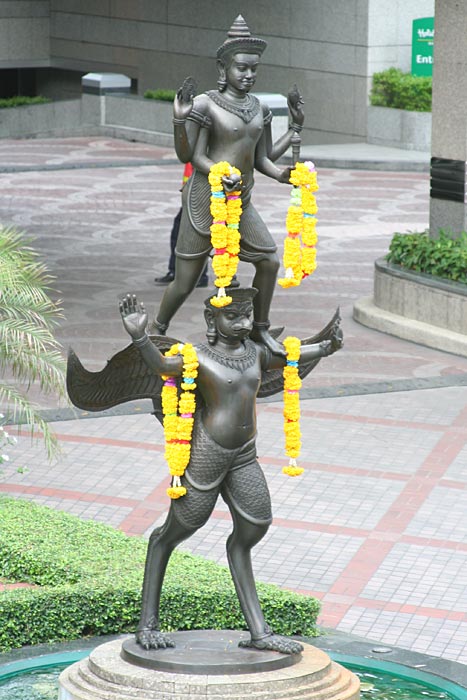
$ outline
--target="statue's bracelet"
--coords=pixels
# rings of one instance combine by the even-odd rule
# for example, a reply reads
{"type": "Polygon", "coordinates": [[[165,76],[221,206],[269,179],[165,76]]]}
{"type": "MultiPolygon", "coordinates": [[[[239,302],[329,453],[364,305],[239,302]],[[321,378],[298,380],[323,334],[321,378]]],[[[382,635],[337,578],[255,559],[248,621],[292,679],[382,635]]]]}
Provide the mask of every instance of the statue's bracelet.
{"type": "Polygon", "coordinates": [[[137,346],[137,347],[141,347],[145,345],[149,342],[150,342],[149,338],[147,334],[146,334],[141,338],[133,338],[133,344],[137,346]]]}
{"type": "Polygon", "coordinates": [[[303,126],[293,122],[292,121],[289,125],[289,129],[291,129],[295,131],[296,132],[301,132],[303,128],[303,126]]]}
{"type": "Polygon", "coordinates": [[[185,125],[186,121],[187,120],[183,119],[173,118],[173,125],[177,126],[181,126],[185,125]]]}

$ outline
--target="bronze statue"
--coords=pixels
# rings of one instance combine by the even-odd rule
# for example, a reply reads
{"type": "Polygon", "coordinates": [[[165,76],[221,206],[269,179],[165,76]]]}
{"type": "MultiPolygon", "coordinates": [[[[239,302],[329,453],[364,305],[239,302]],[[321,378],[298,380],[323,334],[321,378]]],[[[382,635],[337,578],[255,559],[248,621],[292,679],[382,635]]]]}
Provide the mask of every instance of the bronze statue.
{"type": "MultiPolygon", "coordinates": [[[[274,355],[266,346],[251,339],[253,307],[257,292],[251,288],[228,289],[233,303],[217,310],[206,299],[205,310],[208,342],[197,346],[198,365],[196,408],[189,466],[181,480],[187,491],[186,496],[172,501],[166,522],[150,535],[143,584],[141,620],[136,634],[137,643],[145,649],[173,646],[173,642],[159,629],[159,603],[166,566],[175,547],[206,523],[220,494],[229,507],[233,522],[233,530],[227,541],[228,562],[239,600],[251,637],[246,646],[295,654],[303,650],[299,642],[274,634],[265,621],[256,591],[251,561],[251,550],[266,534],[272,519],[270,498],[266,480],[256,458],[256,398],[281,391],[283,387],[282,371],[285,364],[283,356],[274,355]]],[[[181,355],[166,357],[160,352],[178,341],[161,336],[147,336],[146,331],[148,319],[144,306],[131,294],[119,304],[123,325],[134,341],[131,345],[113,357],[101,372],[92,373],[85,370],[70,350],[67,382],[69,395],[74,404],[87,410],[101,410],[125,401],[145,397],[153,397],[156,417],[161,420],[160,393],[162,384],[161,375],[179,378],[182,372],[181,355]]],[[[302,341],[299,372],[303,378],[324,357],[341,348],[342,342],[338,311],[329,324],[313,338],[302,341]]]]}
{"type": "MultiPolygon", "coordinates": [[[[281,353],[281,348],[269,332],[269,312],[279,267],[275,242],[250,200],[254,181],[254,169],[280,182],[288,183],[292,167],[278,168],[273,162],[287,149],[302,128],[304,119],[302,99],[295,85],[289,95],[289,107],[292,119],[289,131],[273,145],[271,134],[272,115],[268,107],[249,94],[255,83],[257,69],[266,44],[264,40],[252,36],[243,18],[239,15],[232,26],[225,41],[217,51],[218,88],[194,97],[194,81],[188,78],[178,93],[174,103],[174,135],[176,152],[182,162],[192,161],[194,172],[183,192],[183,211],[176,251],[175,279],[167,288],[152,328],[157,333],[164,335],[172,318],[196,285],[211,249],[209,228],[212,222],[209,206],[211,193],[207,177],[213,164],[224,160],[240,170],[243,212],[240,222],[241,242],[240,260],[250,262],[257,268],[252,285],[259,290],[254,302],[254,321],[251,336],[254,340],[266,344],[273,353],[281,353]]],[[[228,192],[238,190],[240,182],[239,176],[223,177],[224,190],[228,192]]]]}

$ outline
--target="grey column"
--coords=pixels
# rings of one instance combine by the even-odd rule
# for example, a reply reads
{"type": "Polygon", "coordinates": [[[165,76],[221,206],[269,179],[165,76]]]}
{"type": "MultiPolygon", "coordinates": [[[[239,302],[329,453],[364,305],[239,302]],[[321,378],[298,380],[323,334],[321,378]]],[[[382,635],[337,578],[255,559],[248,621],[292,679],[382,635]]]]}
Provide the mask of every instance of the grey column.
{"type": "Polygon", "coordinates": [[[430,211],[430,235],[436,238],[441,228],[456,233],[467,230],[466,204],[467,200],[466,175],[467,143],[467,3],[463,0],[435,0],[435,31],[433,77],[433,103],[430,211]]]}

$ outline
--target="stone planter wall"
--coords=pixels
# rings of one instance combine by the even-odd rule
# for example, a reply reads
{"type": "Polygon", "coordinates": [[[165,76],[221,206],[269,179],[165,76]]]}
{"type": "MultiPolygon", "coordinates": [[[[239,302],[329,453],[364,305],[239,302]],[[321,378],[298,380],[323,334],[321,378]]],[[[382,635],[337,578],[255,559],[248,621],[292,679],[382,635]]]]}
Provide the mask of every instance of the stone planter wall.
{"type": "Polygon", "coordinates": [[[56,136],[101,135],[117,137],[157,144],[163,146],[173,146],[172,103],[141,98],[128,95],[94,95],[84,94],[80,99],[61,101],[35,105],[4,109],[0,109],[0,138],[35,138],[56,136]]]}
{"type": "Polygon", "coordinates": [[[76,99],[12,108],[0,109],[0,138],[17,138],[73,135],[81,132],[82,127],[81,112],[81,99],[76,99]]]}
{"type": "Polygon", "coordinates": [[[368,106],[368,134],[367,139],[368,143],[410,150],[431,151],[431,134],[432,116],[431,112],[415,112],[390,108],[368,106]]]}
{"type": "Polygon", "coordinates": [[[457,283],[423,274],[416,273],[386,262],[383,257],[375,262],[374,285],[374,297],[359,300],[354,307],[354,318],[363,325],[434,348],[467,356],[467,285],[457,283]]]}

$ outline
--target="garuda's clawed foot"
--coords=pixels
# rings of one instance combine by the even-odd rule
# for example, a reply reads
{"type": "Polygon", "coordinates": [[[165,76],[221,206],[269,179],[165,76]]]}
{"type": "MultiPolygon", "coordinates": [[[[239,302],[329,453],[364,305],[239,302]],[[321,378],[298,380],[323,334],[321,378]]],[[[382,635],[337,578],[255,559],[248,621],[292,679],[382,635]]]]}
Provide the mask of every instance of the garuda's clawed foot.
{"type": "Polygon", "coordinates": [[[167,636],[158,630],[151,629],[147,627],[137,631],[135,637],[137,643],[145,650],[171,648],[175,647],[175,643],[167,636]]]}
{"type": "Polygon", "coordinates": [[[285,654],[298,654],[302,652],[303,648],[302,644],[292,639],[275,634],[271,632],[271,633],[264,637],[258,639],[242,640],[239,644],[240,647],[253,648],[260,650],[275,651],[285,654]]]}

